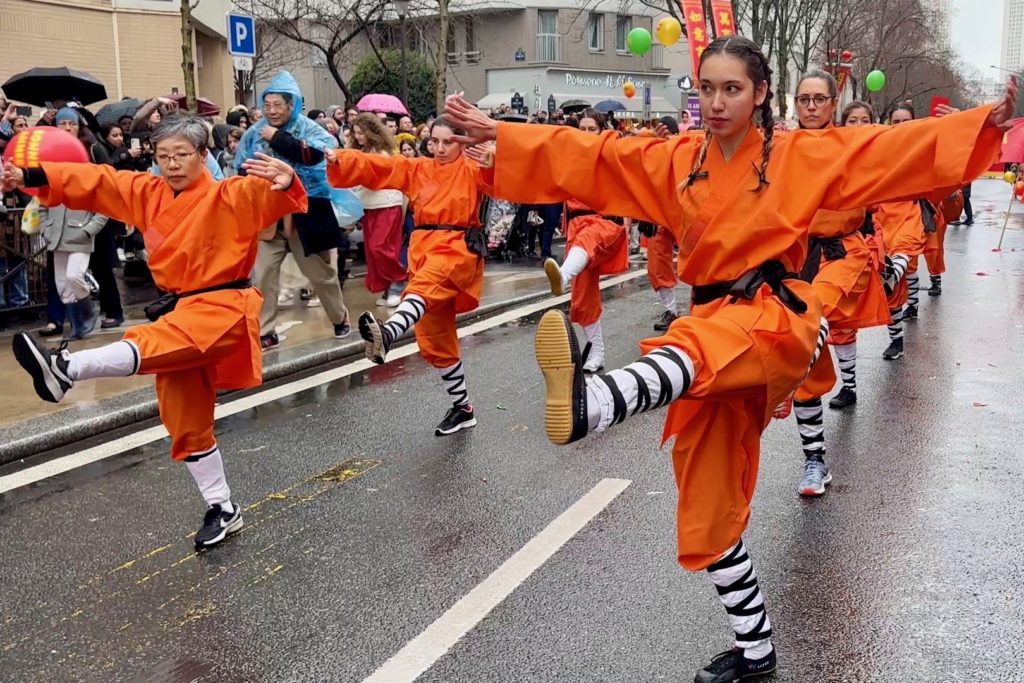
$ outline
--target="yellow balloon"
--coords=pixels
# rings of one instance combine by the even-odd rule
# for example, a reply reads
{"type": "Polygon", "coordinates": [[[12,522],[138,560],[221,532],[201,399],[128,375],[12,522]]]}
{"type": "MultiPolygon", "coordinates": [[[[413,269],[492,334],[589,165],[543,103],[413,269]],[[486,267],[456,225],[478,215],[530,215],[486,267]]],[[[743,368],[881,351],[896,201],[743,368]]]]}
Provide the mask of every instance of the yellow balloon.
{"type": "Polygon", "coordinates": [[[665,46],[670,46],[675,44],[680,40],[682,33],[682,28],[679,21],[672,17],[666,17],[659,21],[656,27],[655,32],[658,41],[665,46]]]}
{"type": "Polygon", "coordinates": [[[623,89],[624,95],[628,98],[632,98],[636,93],[636,86],[630,81],[624,82],[623,89]]]}
{"type": "Polygon", "coordinates": [[[1014,184],[1017,179],[1016,173],[1009,171],[1005,172],[1003,177],[1004,181],[1010,184],[1014,184]]]}

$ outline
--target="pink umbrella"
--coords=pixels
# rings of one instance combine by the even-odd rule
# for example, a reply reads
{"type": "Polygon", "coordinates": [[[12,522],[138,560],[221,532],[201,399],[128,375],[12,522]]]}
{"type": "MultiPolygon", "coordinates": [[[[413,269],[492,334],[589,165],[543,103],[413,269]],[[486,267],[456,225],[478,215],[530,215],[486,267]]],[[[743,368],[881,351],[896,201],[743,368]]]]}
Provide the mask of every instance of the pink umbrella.
{"type": "Polygon", "coordinates": [[[397,115],[408,115],[408,111],[399,98],[392,95],[384,94],[369,94],[361,98],[357,104],[357,108],[361,111],[375,113],[380,112],[397,115]]]}
{"type": "Polygon", "coordinates": [[[1000,161],[1002,163],[1019,163],[1024,161],[1024,118],[1018,119],[1013,127],[1008,131],[1003,138],[1002,151],[1000,161]]]}

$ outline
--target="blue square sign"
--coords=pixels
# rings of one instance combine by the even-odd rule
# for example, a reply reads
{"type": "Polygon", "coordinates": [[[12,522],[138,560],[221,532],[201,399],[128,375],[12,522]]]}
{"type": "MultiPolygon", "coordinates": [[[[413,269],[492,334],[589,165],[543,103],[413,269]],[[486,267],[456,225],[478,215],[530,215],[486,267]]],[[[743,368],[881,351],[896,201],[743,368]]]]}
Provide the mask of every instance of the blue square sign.
{"type": "Polygon", "coordinates": [[[229,54],[235,56],[256,57],[256,50],[255,23],[253,17],[244,15],[228,14],[228,40],[229,54]]]}

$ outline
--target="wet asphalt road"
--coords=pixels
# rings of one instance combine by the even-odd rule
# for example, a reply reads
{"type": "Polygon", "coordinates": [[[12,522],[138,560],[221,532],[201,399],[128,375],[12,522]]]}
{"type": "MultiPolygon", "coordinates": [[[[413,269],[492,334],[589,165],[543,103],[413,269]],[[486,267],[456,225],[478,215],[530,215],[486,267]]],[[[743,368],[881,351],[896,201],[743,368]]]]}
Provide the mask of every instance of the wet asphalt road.
{"type": "MultiPolygon", "coordinates": [[[[418,680],[431,682],[606,681],[689,681],[706,658],[731,644],[723,612],[706,576],[682,572],[674,560],[674,487],[667,451],[657,451],[662,415],[646,415],[580,444],[556,449],[543,438],[540,378],[531,358],[535,315],[463,340],[470,390],[481,421],[476,429],[442,440],[431,436],[446,407],[434,371],[415,356],[220,421],[219,437],[235,499],[248,507],[245,531],[220,548],[196,557],[189,538],[203,513],[200,499],[183,468],[168,461],[166,444],[152,444],[0,497],[0,681],[361,681],[602,479],[625,478],[633,483],[418,680]]],[[[1021,566],[1024,458],[1020,457],[1024,338],[1024,233],[1010,231],[1001,254],[994,253],[1005,185],[976,183],[977,225],[949,230],[944,296],[922,298],[921,319],[908,325],[906,357],[884,363],[885,329],[861,334],[860,402],[850,414],[826,413],[828,455],[836,479],[825,499],[804,502],[794,493],[803,463],[794,421],[773,424],[766,434],[751,527],[745,536],[765,591],[780,656],[779,681],[1021,681],[1024,570],[1021,566]]],[[[642,279],[606,295],[609,366],[628,362],[660,311],[642,279]]]]}

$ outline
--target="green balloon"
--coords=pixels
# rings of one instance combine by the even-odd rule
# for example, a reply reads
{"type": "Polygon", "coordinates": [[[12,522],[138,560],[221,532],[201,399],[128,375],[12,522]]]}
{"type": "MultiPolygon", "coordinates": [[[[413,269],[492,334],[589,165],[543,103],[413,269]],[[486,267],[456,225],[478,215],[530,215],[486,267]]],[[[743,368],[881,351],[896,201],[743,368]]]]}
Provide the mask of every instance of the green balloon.
{"type": "Polygon", "coordinates": [[[866,85],[869,91],[873,92],[877,92],[883,89],[886,83],[886,78],[884,72],[880,70],[873,70],[866,76],[866,85]]]}
{"type": "Polygon", "coordinates": [[[630,53],[637,56],[643,56],[651,49],[653,41],[651,33],[647,29],[638,27],[633,29],[628,33],[626,41],[627,48],[630,53]]]}

